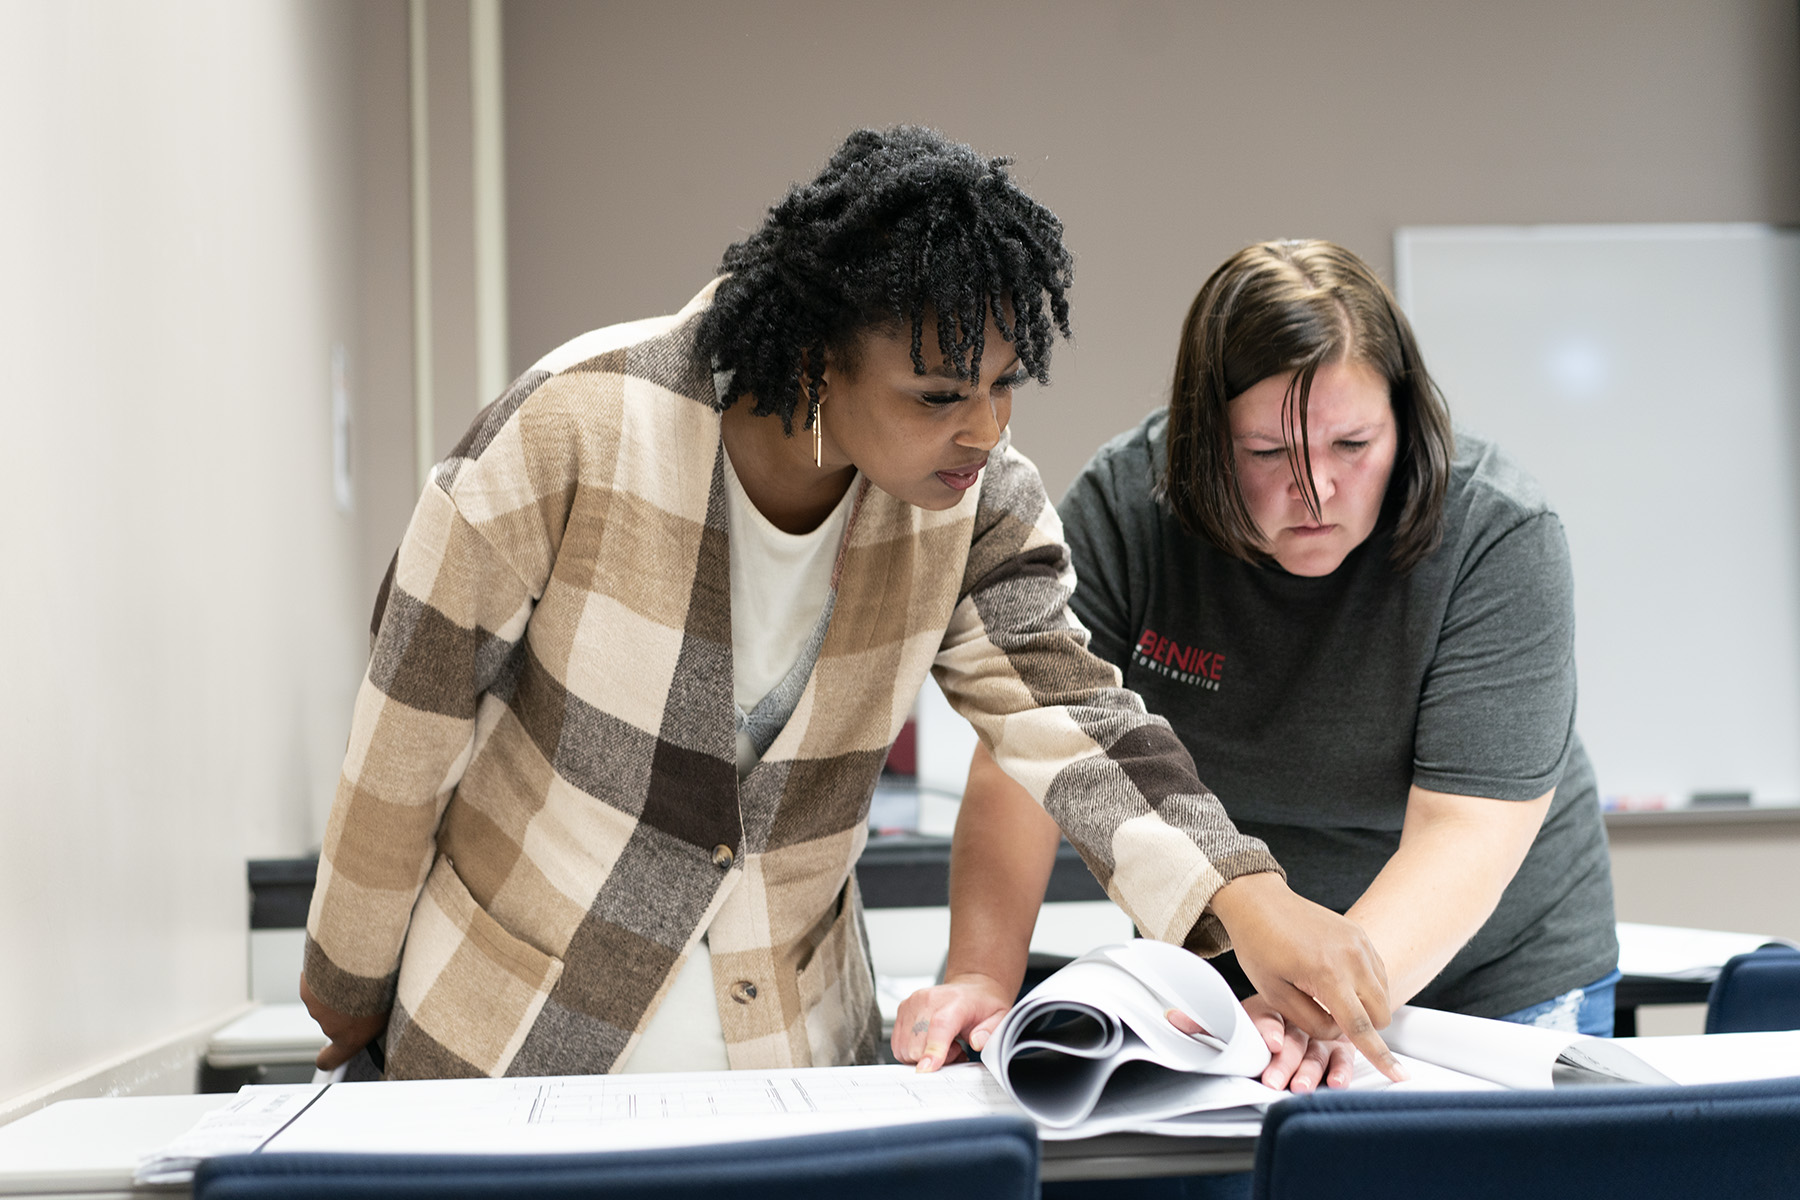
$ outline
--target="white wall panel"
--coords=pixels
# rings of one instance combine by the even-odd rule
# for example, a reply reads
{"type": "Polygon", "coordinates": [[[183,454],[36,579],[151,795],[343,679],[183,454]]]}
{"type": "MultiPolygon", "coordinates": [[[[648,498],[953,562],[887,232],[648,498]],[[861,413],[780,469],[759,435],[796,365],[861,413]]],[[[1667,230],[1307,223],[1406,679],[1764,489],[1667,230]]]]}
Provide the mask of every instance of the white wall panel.
{"type": "Polygon", "coordinates": [[[155,4],[18,0],[0,8],[0,629],[0,1100],[219,1014],[245,997],[246,857],[297,853],[319,839],[365,646],[352,521],[333,500],[331,347],[345,343],[355,369],[354,90],[351,6],[307,0],[176,0],[155,4]]]}
{"type": "Polygon", "coordinates": [[[1800,800],[1800,288],[1800,232],[1753,225],[1407,229],[1395,239],[1399,294],[1459,426],[1489,436],[1539,479],[1567,529],[1575,569],[1580,729],[1589,746],[1604,795],[1661,796],[1680,803],[1696,792],[1749,791],[1759,800],[1800,800]]]}

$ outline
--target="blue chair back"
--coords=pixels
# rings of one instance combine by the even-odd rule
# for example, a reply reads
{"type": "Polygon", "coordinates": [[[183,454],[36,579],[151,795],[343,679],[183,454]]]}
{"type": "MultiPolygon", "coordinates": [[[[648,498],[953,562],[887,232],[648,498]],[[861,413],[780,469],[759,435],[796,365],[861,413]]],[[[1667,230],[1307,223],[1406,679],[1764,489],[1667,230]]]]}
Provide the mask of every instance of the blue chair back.
{"type": "Polygon", "coordinates": [[[194,1200],[294,1200],[323,1196],[339,1200],[495,1200],[527,1195],[533,1200],[748,1200],[765,1197],[799,1200],[1037,1200],[1039,1145],[1033,1124],[1020,1117],[982,1117],[742,1143],[621,1152],[547,1155],[259,1154],[225,1156],[202,1162],[194,1181],[194,1200]]]}
{"type": "Polygon", "coordinates": [[[1590,1200],[1611,1195],[1646,1200],[1717,1196],[1756,1197],[1792,1196],[1800,1192],[1800,1078],[1690,1087],[1594,1087],[1551,1092],[1317,1093],[1280,1102],[1271,1109],[1258,1145],[1252,1190],[1253,1200],[1360,1200],[1365,1197],[1386,1200],[1590,1200]]]}
{"type": "Polygon", "coordinates": [[[1800,1029],[1800,952],[1787,947],[1766,947],[1754,952],[1735,956],[1724,965],[1709,994],[1705,1032],[1709,1034],[1800,1029]]]}

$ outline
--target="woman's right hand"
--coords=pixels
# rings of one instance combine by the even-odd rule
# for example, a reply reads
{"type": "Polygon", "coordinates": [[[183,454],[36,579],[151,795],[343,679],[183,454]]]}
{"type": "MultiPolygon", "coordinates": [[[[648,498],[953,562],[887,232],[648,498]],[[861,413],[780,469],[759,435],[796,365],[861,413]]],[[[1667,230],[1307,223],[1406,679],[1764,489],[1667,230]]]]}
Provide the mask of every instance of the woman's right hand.
{"type": "Polygon", "coordinates": [[[897,1062],[916,1063],[920,1072],[931,1072],[964,1056],[957,1039],[963,1039],[978,1053],[1013,1003],[1015,993],[988,976],[971,973],[945,979],[946,983],[914,992],[900,1005],[890,1044],[897,1062]]]}
{"type": "Polygon", "coordinates": [[[1385,966],[1364,930],[1355,922],[1293,893],[1277,873],[1258,873],[1235,878],[1216,891],[1210,906],[1230,936],[1240,967],[1268,1005],[1309,1038],[1327,1042],[1346,1037],[1382,1074],[1399,1083],[1408,1076],[1377,1032],[1391,1020],[1385,966]]]}
{"type": "Polygon", "coordinates": [[[316,995],[302,975],[299,986],[300,996],[308,1011],[330,1041],[318,1055],[314,1063],[319,1070],[330,1071],[348,1061],[386,1029],[389,1019],[389,1012],[365,1016],[349,1016],[327,1006],[316,995]]]}

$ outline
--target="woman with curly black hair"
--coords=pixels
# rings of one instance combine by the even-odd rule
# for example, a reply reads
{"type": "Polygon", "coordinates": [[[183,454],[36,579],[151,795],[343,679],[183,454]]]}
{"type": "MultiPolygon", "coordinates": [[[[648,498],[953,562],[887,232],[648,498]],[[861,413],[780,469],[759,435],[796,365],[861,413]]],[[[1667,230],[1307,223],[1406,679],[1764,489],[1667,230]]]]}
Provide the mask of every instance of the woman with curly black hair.
{"type": "MultiPolygon", "coordinates": [[[[331,1039],[319,1065],[343,1064],[385,1032],[384,1073],[399,1077],[826,1065],[874,1061],[879,1026],[852,867],[864,843],[869,800],[886,753],[927,671],[1058,823],[1146,934],[1216,953],[1235,934],[1239,953],[1315,995],[1379,1060],[1387,1011],[1380,961],[1352,924],[1289,893],[1264,845],[1235,831],[1165,723],[1146,714],[1068,614],[1069,557],[1034,469],[1006,443],[1014,387],[1046,376],[1053,336],[1067,333],[1071,264],[1056,217],[1018,190],[1005,166],[921,128],[852,134],[814,181],[794,187],[753,235],[725,253],[721,276],[675,316],[601,329],[553,351],[511,386],[432,475],[378,601],[375,643],[323,849],[309,928],[302,992],[331,1039]]],[[[949,1047],[921,1041],[910,1056],[938,1066],[949,1047]]]]}

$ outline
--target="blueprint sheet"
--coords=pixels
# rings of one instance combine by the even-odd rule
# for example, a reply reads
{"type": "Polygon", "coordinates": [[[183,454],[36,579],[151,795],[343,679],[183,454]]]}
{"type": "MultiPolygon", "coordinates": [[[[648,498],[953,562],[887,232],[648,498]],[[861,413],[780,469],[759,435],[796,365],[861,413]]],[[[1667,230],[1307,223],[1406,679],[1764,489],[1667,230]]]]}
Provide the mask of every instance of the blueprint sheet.
{"type": "Polygon", "coordinates": [[[911,1122],[1020,1112],[981,1067],[963,1063],[926,1076],[902,1066],[730,1071],[711,1073],[335,1084],[262,1148],[265,1153],[309,1151],[370,1151],[392,1153],[547,1153],[727,1142],[911,1122]]]}

